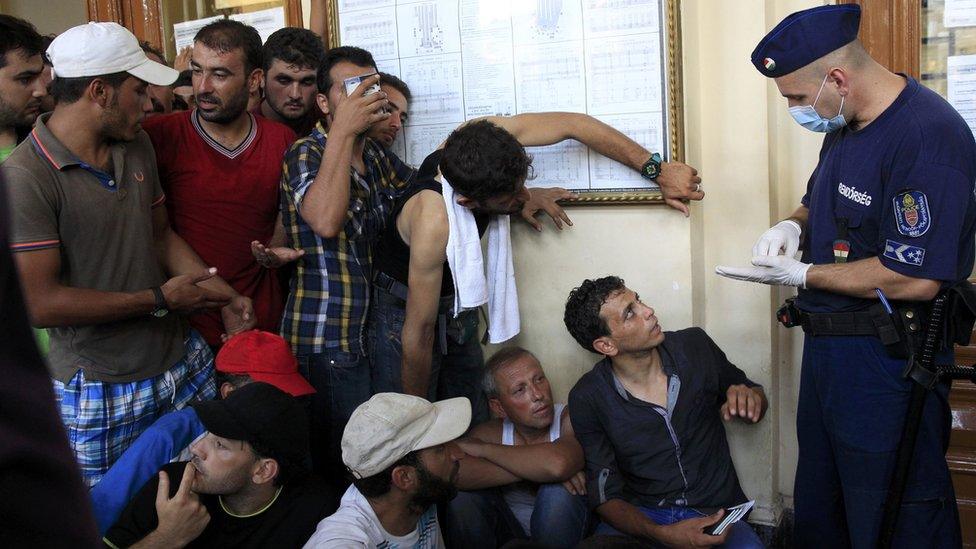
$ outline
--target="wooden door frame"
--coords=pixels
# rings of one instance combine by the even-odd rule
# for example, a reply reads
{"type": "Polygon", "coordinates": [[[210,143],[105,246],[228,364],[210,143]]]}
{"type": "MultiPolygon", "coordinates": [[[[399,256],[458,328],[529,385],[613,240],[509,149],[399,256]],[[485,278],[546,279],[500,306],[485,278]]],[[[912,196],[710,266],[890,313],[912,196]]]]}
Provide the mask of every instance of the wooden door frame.
{"type": "MultiPolygon", "coordinates": [[[[163,34],[160,0],[87,0],[88,21],[116,22],[130,30],[140,41],[145,40],[158,49],[163,50],[162,38],[163,34]]],[[[301,0],[284,0],[286,11],[286,22],[287,26],[303,27],[301,0]]]]}
{"type": "Polygon", "coordinates": [[[893,72],[901,73],[920,79],[920,26],[921,0],[837,0],[838,4],[856,3],[862,6],[862,15],[859,36],[862,43],[873,58],[893,72]]]}

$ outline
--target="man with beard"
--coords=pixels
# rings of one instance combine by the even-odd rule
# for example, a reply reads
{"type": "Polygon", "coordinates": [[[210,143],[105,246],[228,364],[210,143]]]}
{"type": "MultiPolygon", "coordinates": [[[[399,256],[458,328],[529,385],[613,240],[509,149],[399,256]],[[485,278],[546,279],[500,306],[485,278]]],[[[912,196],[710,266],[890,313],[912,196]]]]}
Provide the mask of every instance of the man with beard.
{"type": "Polygon", "coordinates": [[[204,309],[220,309],[224,332],[231,334],[253,327],[251,300],[239,295],[217,276],[169,226],[151,144],[139,126],[151,106],[145,91],[150,82],[164,86],[177,77],[175,71],[148,59],[131,33],[115,23],[91,23],[71,28],[53,41],[48,51],[55,75],[51,90],[58,103],[53,113],[41,115],[30,135],[1,166],[13,211],[12,243],[34,326],[52,328],[49,363],[62,416],[87,483],[93,485],[138,435],[162,415],[197,399],[214,397],[213,355],[197,331],[189,330],[180,315],[204,309]]]}
{"type": "Polygon", "coordinates": [[[196,403],[194,409],[209,433],[191,446],[192,461],[169,464],[133,498],[113,527],[106,534],[103,541],[111,548],[130,547],[299,547],[312,534],[319,519],[335,509],[328,490],[320,480],[308,475],[303,465],[308,456],[308,426],[304,407],[295,398],[267,383],[254,382],[236,390],[223,400],[196,403]]]}
{"type": "MultiPolygon", "coordinates": [[[[146,115],[146,119],[163,114],[170,114],[173,110],[174,96],[173,85],[164,86],[150,85],[148,88],[148,94],[154,110],[146,115]]],[[[169,66],[162,53],[146,41],[141,41],[140,46],[150,59],[162,65],[169,66]]]]}
{"type": "MultiPolygon", "coordinates": [[[[461,492],[449,505],[446,523],[449,544],[457,547],[494,549],[513,539],[529,539],[546,547],[573,547],[583,539],[588,523],[583,452],[574,435],[567,406],[554,403],[549,382],[537,358],[523,347],[511,346],[498,351],[486,362],[483,385],[494,419],[473,427],[468,437],[457,442],[467,456],[480,458],[500,467],[511,476],[488,489],[461,492]]],[[[465,479],[470,459],[462,459],[461,478],[465,479]]]]}
{"type": "Polygon", "coordinates": [[[308,135],[322,116],[316,102],[317,85],[316,80],[318,70],[326,54],[321,37],[308,29],[287,27],[274,32],[263,46],[264,66],[263,88],[265,97],[252,113],[288,125],[300,138],[308,135]]]}
{"type": "Polygon", "coordinates": [[[43,58],[43,38],[29,22],[7,15],[0,15],[0,163],[4,162],[10,155],[18,143],[18,129],[30,127],[40,113],[42,98],[48,94],[42,74],[45,69],[43,58]]]}
{"type": "Polygon", "coordinates": [[[407,84],[395,76],[384,72],[379,72],[380,78],[380,88],[387,96],[387,110],[390,116],[371,125],[367,133],[368,137],[380,143],[388,149],[392,149],[397,138],[404,125],[407,124],[409,104],[412,99],[412,95],[407,84]]]}
{"type": "Polygon", "coordinates": [[[450,501],[455,495],[461,453],[447,444],[467,431],[471,416],[470,403],[463,397],[432,403],[418,397],[394,393],[379,393],[358,407],[351,416],[342,438],[342,459],[355,480],[344,495],[337,512],[321,521],[305,548],[360,547],[377,547],[431,549],[444,547],[435,504],[450,501]]]}
{"type": "MultiPolygon", "coordinates": [[[[283,155],[296,136],[288,127],[260,116],[256,117],[246,110],[249,92],[257,89],[261,81],[262,53],[260,36],[254,28],[233,20],[221,20],[203,27],[195,37],[190,64],[196,105],[194,110],[153,118],[144,125],[156,150],[160,179],[170,201],[170,215],[174,228],[206,262],[215,266],[233,288],[253,299],[258,329],[277,332],[285,297],[274,270],[260,266],[250,252],[252,241],[270,242],[278,226],[278,190],[283,155]]],[[[212,347],[221,344],[220,320],[215,314],[203,313],[189,319],[212,347]]]]}

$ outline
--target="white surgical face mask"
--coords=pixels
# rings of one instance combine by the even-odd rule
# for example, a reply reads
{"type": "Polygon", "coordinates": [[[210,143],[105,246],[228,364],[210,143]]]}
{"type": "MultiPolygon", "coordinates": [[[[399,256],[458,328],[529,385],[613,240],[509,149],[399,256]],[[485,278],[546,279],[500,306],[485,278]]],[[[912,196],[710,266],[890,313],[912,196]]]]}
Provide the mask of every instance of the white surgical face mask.
{"type": "Polygon", "coordinates": [[[835,117],[827,119],[823,117],[816,111],[815,106],[825,86],[828,76],[826,74],[813,104],[811,105],[790,107],[789,112],[796,122],[805,128],[812,131],[829,133],[839,129],[847,124],[845,117],[841,113],[843,108],[845,97],[841,95],[841,104],[838,113],[835,117]]]}

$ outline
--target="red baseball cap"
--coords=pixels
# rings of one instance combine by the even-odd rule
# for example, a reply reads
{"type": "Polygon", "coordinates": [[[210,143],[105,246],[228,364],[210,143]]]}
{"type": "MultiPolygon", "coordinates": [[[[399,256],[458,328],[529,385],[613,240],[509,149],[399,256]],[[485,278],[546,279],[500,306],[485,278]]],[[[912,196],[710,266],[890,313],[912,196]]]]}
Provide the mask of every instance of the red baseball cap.
{"type": "Polygon", "coordinates": [[[294,396],[300,396],[316,393],[315,389],[298,373],[298,363],[287,342],[281,336],[260,330],[249,330],[233,337],[225,343],[216,356],[215,362],[217,371],[229,374],[248,375],[254,380],[268,383],[294,396]]]}

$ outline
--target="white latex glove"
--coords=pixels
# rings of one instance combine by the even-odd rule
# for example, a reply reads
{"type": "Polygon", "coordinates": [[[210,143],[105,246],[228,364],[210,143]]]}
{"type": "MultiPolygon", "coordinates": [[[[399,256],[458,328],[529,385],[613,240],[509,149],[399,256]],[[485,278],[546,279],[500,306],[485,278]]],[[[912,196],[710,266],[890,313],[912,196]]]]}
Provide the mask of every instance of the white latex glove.
{"type": "Polygon", "coordinates": [[[778,255],[776,256],[757,256],[753,258],[752,263],[755,267],[739,267],[717,266],[715,272],[722,276],[733,279],[775,285],[780,285],[806,288],[806,274],[811,265],[799,261],[790,256],[778,255]]]}
{"type": "Polygon", "coordinates": [[[756,243],[753,248],[753,256],[773,256],[778,255],[783,251],[785,256],[792,257],[795,255],[799,248],[802,229],[796,221],[790,220],[785,220],[778,223],[763,233],[756,243]]]}

